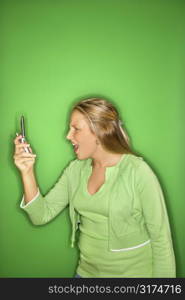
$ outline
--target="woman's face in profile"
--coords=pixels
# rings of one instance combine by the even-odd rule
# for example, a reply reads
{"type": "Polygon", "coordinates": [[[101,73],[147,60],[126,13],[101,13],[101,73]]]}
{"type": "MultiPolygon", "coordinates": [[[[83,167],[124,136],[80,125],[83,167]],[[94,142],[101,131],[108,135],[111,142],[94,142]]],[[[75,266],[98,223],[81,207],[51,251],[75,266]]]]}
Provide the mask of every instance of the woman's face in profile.
{"type": "Polygon", "coordinates": [[[69,126],[70,128],[66,138],[73,144],[74,150],[77,156],[77,158],[81,160],[89,158],[94,156],[93,155],[97,149],[96,138],[95,134],[92,133],[89,127],[89,125],[84,115],[77,110],[74,110],[71,115],[70,124],[69,126]]]}

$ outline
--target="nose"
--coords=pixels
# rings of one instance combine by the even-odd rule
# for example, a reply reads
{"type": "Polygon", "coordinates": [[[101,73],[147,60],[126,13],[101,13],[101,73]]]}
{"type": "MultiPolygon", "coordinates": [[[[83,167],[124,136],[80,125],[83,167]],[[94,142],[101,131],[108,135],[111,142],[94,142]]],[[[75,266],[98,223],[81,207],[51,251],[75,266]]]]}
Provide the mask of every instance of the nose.
{"type": "Polygon", "coordinates": [[[66,139],[71,140],[71,130],[69,130],[67,134],[66,139]]]}

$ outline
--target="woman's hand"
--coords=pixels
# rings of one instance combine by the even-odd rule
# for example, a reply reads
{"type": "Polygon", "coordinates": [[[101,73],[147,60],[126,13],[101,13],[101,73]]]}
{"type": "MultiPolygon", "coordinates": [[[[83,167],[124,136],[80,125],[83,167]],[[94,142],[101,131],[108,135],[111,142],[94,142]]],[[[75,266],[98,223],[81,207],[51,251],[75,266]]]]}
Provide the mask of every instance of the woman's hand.
{"type": "Polygon", "coordinates": [[[20,172],[25,174],[29,172],[29,171],[33,169],[33,166],[35,162],[35,159],[36,155],[32,153],[32,150],[27,142],[23,143],[20,143],[20,139],[22,138],[21,134],[14,139],[15,148],[15,152],[13,158],[14,158],[14,162],[16,166],[20,171],[20,172]],[[31,153],[29,153],[25,152],[24,148],[26,148],[29,147],[31,153]]]}

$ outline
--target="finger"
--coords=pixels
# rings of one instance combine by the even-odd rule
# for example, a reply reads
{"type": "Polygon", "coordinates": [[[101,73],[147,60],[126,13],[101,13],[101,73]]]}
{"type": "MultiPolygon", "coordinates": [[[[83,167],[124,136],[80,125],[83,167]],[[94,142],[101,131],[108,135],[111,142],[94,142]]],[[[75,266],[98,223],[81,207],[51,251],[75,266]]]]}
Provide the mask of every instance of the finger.
{"type": "Polygon", "coordinates": [[[16,154],[13,156],[13,159],[17,161],[21,160],[23,158],[36,158],[36,154],[33,154],[25,152],[24,153],[16,154]]]}
{"type": "Polygon", "coordinates": [[[20,160],[19,161],[18,163],[20,164],[28,162],[35,162],[35,159],[33,158],[24,158],[20,160]]]}
{"type": "Polygon", "coordinates": [[[26,153],[24,152],[29,153],[33,154],[33,152],[31,148],[32,147],[24,147],[20,149],[15,153],[17,154],[26,153]],[[29,152],[25,151],[25,149],[29,149],[30,151],[29,152]]]}
{"type": "Polygon", "coordinates": [[[20,166],[21,165],[24,163],[28,162],[32,162],[35,163],[35,159],[33,158],[23,158],[19,160],[14,160],[14,162],[15,164],[20,166]]]}
{"type": "Polygon", "coordinates": [[[36,156],[36,154],[32,154],[25,152],[24,153],[18,154],[13,156],[15,160],[19,160],[23,158],[35,158],[36,156]]]}
{"type": "Polygon", "coordinates": [[[24,144],[28,144],[28,141],[24,140],[26,139],[22,137],[22,135],[15,134],[18,136],[14,139],[14,144],[17,145],[24,144]]]}
{"type": "Polygon", "coordinates": [[[14,140],[14,144],[19,144],[20,142],[20,140],[22,137],[23,136],[16,133],[16,138],[14,140]]]}
{"type": "Polygon", "coordinates": [[[25,152],[24,148],[28,148],[31,149],[30,144],[24,143],[20,144],[15,145],[15,153],[20,153],[24,151],[25,152]]]}
{"type": "Polygon", "coordinates": [[[30,144],[26,143],[20,143],[16,145],[16,147],[17,149],[30,147],[30,144]]]}
{"type": "Polygon", "coordinates": [[[23,147],[25,148],[21,148],[23,149],[18,152],[19,153],[26,153],[24,152],[28,153],[31,153],[32,155],[33,152],[31,148],[29,147],[23,147]]]}

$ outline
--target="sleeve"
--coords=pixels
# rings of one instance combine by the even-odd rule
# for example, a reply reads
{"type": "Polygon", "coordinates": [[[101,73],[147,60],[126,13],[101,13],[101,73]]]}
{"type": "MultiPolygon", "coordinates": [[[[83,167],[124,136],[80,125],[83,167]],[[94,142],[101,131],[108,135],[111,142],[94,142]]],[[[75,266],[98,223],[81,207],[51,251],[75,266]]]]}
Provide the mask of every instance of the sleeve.
{"type": "Polygon", "coordinates": [[[40,194],[39,188],[38,191],[34,198],[30,201],[27,203],[25,203],[24,194],[20,205],[20,207],[24,209],[25,208],[31,204],[33,203],[31,202],[33,202],[37,199],[40,194]]]}
{"type": "Polygon", "coordinates": [[[159,278],[164,277],[168,278],[172,277],[176,277],[176,273],[175,260],[172,241],[170,227],[162,189],[156,176],[152,170],[146,162],[142,161],[136,172],[136,189],[141,203],[143,216],[145,221],[145,225],[150,237],[151,241],[152,250],[153,268],[153,278],[159,278]]]}
{"type": "Polygon", "coordinates": [[[31,220],[34,225],[42,225],[49,222],[50,221],[54,218],[68,205],[69,201],[69,189],[68,184],[69,186],[68,171],[69,167],[67,167],[62,174],[59,179],[50,191],[44,196],[38,191],[37,195],[28,203],[26,205],[24,202],[24,195],[20,205],[20,206],[29,216],[31,220]]]}

